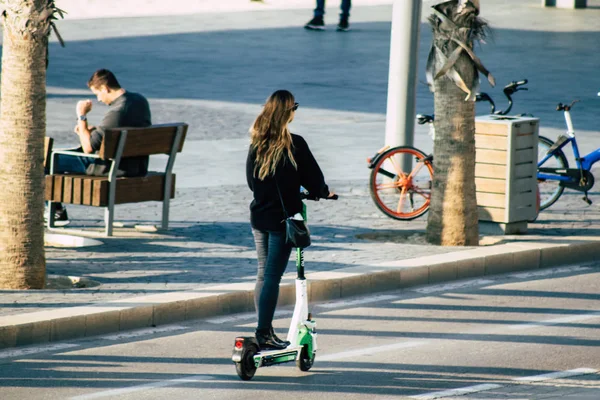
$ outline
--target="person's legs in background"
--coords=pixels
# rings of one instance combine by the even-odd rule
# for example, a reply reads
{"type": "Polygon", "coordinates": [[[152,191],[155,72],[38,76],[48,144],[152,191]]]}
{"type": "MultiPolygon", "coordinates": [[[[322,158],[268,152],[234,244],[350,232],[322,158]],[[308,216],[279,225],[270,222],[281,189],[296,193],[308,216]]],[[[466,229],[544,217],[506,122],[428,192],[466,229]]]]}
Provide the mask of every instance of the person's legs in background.
{"type": "Polygon", "coordinates": [[[341,3],[341,10],[340,19],[339,23],[337,27],[337,31],[347,31],[350,29],[349,26],[349,20],[351,5],[351,0],[342,0],[341,3]]]}
{"type": "Polygon", "coordinates": [[[324,20],[325,6],[325,0],[316,0],[316,7],[314,11],[314,15],[312,19],[305,25],[305,29],[314,30],[324,30],[325,28],[324,20]]]}
{"type": "Polygon", "coordinates": [[[285,243],[285,232],[266,232],[253,229],[253,233],[257,250],[258,262],[258,266],[257,279],[255,289],[255,304],[258,314],[258,322],[256,336],[260,346],[278,348],[285,348],[289,343],[277,338],[273,330],[272,323],[278,299],[280,281],[289,261],[290,255],[292,250],[291,246],[285,243]]]}

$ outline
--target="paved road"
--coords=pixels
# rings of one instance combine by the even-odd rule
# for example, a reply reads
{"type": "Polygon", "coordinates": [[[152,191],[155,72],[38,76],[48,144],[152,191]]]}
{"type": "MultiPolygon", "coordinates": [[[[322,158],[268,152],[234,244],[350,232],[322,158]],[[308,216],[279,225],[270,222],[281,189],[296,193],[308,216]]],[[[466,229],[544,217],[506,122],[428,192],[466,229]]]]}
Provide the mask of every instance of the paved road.
{"type": "MultiPolygon", "coordinates": [[[[44,346],[0,351],[0,383],[3,400],[30,399],[154,399],[177,398],[230,399],[272,397],[291,400],[307,394],[317,399],[382,399],[401,398],[424,399],[441,398],[464,391],[482,391],[465,397],[471,399],[597,399],[600,395],[600,344],[597,333],[600,320],[600,264],[491,277],[436,286],[427,286],[313,306],[318,325],[320,348],[314,368],[308,373],[299,372],[293,364],[260,369],[252,382],[240,382],[230,361],[231,348],[235,335],[252,333],[254,315],[243,314],[145,330],[52,344],[57,350],[30,354],[22,353],[48,350],[44,346]]],[[[290,316],[290,309],[283,309],[275,327],[283,333],[290,316]]]]}

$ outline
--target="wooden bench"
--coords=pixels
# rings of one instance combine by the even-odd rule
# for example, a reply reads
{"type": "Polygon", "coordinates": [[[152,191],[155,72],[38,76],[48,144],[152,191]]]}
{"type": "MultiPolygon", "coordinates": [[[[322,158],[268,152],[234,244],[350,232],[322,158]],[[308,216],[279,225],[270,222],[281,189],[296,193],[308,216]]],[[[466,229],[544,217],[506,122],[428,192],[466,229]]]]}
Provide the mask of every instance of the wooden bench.
{"type": "MultiPolygon", "coordinates": [[[[45,200],[49,202],[48,228],[54,228],[54,204],[58,202],[62,203],[101,207],[105,207],[105,236],[112,236],[114,219],[114,205],[150,201],[163,201],[161,229],[168,229],[169,203],[175,194],[175,175],[172,171],[177,153],[182,151],[188,125],[184,123],[175,124],[154,125],[146,128],[120,128],[107,130],[98,154],[88,154],[65,150],[46,151],[50,153],[50,174],[45,177],[45,200]],[[56,154],[64,154],[89,157],[111,161],[111,167],[108,176],[95,176],[54,173],[54,160],[56,154]],[[148,156],[156,154],[167,154],[168,158],[164,172],[148,172],[146,176],[132,177],[116,177],[120,160],[125,157],[148,156]]],[[[51,139],[46,141],[46,150],[52,144],[51,139]]]]}

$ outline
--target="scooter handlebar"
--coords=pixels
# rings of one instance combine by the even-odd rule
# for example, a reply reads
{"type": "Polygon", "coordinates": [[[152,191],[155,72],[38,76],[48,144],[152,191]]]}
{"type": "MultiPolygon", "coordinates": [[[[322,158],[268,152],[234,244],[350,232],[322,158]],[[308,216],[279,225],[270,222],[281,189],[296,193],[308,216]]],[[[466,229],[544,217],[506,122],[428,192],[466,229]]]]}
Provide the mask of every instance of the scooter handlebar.
{"type": "MultiPolygon", "coordinates": [[[[320,201],[321,197],[311,195],[310,193],[306,192],[301,192],[301,199],[306,200],[320,201]]],[[[326,200],[336,200],[340,197],[336,194],[332,195],[334,196],[323,198],[326,200]]]]}

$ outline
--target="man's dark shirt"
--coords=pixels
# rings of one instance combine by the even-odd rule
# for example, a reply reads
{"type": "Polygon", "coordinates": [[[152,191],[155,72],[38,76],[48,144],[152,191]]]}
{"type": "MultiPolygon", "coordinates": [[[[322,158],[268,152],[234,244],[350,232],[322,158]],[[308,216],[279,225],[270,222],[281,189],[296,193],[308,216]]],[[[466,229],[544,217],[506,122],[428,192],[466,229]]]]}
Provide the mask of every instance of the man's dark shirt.
{"type": "MultiPolygon", "coordinates": [[[[90,137],[91,148],[95,152],[99,151],[106,130],[111,128],[130,127],[146,127],[151,125],[151,114],[148,102],[145,97],[139,94],[131,92],[126,92],[116,99],[109,105],[110,109],[104,117],[101,123],[92,133],[90,137]]],[[[149,156],[136,157],[122,158],[118,169],[117,176],[145,176],[148,170],[149,156]]],[[[100,161],[90,165],[85,173],[92,175],[98,176],[107,175],[110,169],[110,163],[100,161]]]]}

